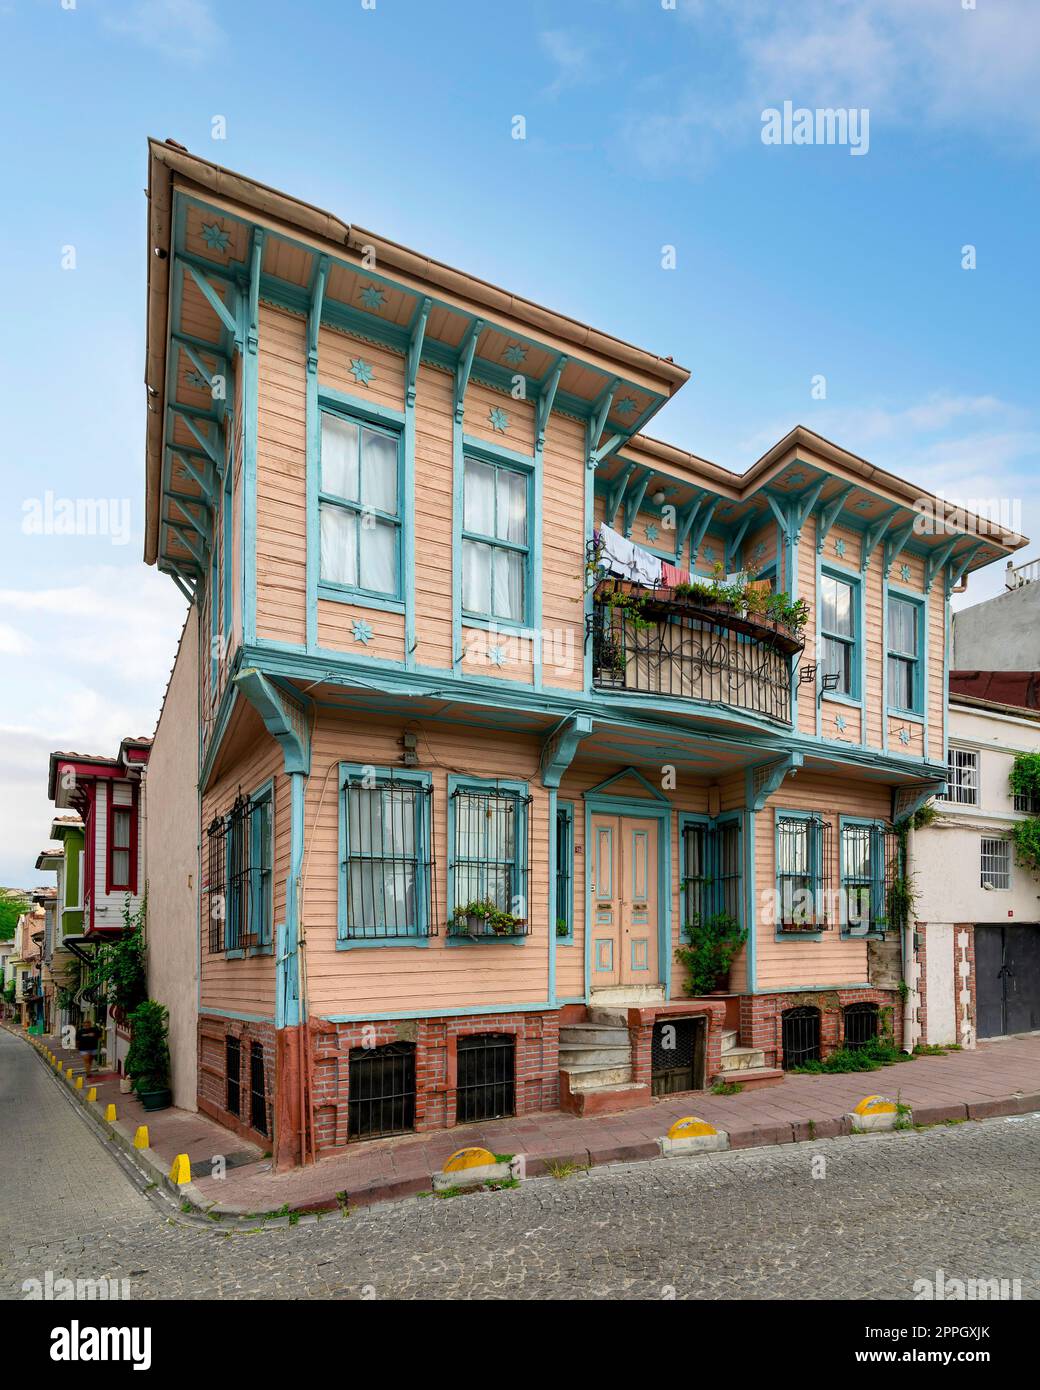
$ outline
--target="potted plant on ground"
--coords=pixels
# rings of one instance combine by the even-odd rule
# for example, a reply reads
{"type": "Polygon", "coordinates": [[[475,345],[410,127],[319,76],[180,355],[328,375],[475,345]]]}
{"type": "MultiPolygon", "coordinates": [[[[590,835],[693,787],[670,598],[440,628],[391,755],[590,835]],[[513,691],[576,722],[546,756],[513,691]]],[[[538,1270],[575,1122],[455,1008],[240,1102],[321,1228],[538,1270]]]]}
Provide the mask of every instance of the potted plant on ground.
{"type": "Polygon", "coordinates": [[[125,1063],[127,1074],[132,1077],[138,1096],[144,1108],[150,1111],[168,1107],[173,1102],[170,1086],[170,1059],[168,1037],[168,1011],[164,1006],[153,1000],[145,1000],[130,1014],[131,1042],[125,1063]]]}
{"type": "Polygon", "coordinates": [[[682,928],[688,944],[676,948],[676,957],[687,970],[686,991],[688,997],[694,998],[703,997],[725,984],[732,960],[747,940],[747,932],[733,915],[722,911],[703,919],[699,916],[682,928]]]}

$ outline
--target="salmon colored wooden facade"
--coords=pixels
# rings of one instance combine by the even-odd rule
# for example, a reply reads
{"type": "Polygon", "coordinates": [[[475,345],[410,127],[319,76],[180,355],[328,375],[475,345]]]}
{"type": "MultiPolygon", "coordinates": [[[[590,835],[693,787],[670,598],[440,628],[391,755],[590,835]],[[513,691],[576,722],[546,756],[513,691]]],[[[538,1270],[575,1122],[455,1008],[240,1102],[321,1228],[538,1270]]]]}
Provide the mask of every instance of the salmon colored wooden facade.
{"type": "Polygon", "coordinates": [[[939,530],[921,524],[934,498],[801,428],[739,476],[645,434],[646,424],[688,376],[684,369],[163,144],[152,145],[150,169],[149,416],[147,559],[169,573],[199,610],[202,876],[199,945],[200,1106],[244,1133],[271,1135],[277,1163],[301,1162],[368,1135],[564,1104],[583,1111],[647,1103],[663,1065],[655,1020],[691,1025],[691,1086],[739,1066],[752,1084],[776,1080],[795,1036],[784,1016],[799,1008],[823,1050],[841,1038],[849,1005],[877,1004],[899,1034],[899,942],[884,920],[883,832],[944,781],[948,594],[968,570],[1008,554],[1022,539],[960,516],[939,530]],[[604,600],[592,539],[603,525],[695,577],[740,571],[810,610],[803,637],[785,645],[756,627],[655,609],[635,624],[604,600]],[[748,932],[720,992],[692,1000],[676,952],[693,911],[728,913],[748,932]],[[831,906],[792,916],[784,885],[831,891],[831,906]],[[857,889],[875,896],[867,930],[848,931],[842,906],[857,889]],[[498,917],[455,911],[490,899],[498,917]]]}

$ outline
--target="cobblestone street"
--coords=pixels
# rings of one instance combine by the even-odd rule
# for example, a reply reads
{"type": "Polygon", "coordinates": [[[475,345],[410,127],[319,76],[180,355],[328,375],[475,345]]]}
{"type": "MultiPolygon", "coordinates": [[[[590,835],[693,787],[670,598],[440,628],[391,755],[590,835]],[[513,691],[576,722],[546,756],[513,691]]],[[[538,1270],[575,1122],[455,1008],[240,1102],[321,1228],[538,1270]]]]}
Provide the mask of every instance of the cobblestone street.
{"type": "Polygon", "coordinates": [[[0,1155],[6,1182],[0,1226],[0,1291],[5,1299],[21,1299],[27,1278],[128,1279],[135,1298],[285,1297],[388,1298],[910,1298],[919,1277],[1021,1279],[1022,1298],[1035,1299],[1040,1285],[1040,1115],[925,1130],[842,1139],[611,1168],[527,1182],[520,1189],[439,1199],[432,1196],[291,1225],[270,1222],[224,1228],[186,1220],[156,1194],[146,1194],[89,1127],[26,1043],[0,1031],[0,1155]]]}

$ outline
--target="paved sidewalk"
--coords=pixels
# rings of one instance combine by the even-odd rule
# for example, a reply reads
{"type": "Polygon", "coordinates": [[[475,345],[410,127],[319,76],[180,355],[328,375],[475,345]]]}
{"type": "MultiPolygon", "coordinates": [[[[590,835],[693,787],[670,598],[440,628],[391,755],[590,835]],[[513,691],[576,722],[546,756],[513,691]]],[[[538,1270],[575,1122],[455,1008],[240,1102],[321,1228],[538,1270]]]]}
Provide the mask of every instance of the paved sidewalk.
{"type": "MultiPolygon", "coordinates": [[[[98,1119],[109,1100],[116,1105],[122,1146],[138,1124],[148,1124],[152,1165],[168,1170],[176,1154],[187,1153],[192,1164],[192,1188],[183,1195],[202,1205],[232,1215],[331,1208],[344,1198],[352,1207],[430,1190],[430,1177],[458,1147],[480,1144],[497,1153],[525,1154],[527,1173],[535,1177],[555,1164],[597,1165],[659,1157],[658,1141],[677,1117],[694,1114],[728,1133],[733,1150],[849,1134],[848,1113],[865,1095],[880,1093],[911,1107],[915,1125],[1040,1112],[1040,1033],[980,1044],[975,1051],[918,1057],[875,1072],[827,1075],[788,1075],[780,1085],[726,1097],[700,1091],[657,1100],[645,1108],[614,1116],[577,1117],[554,1112],[362,1143],[346,1155],[330,1157],[306,1169],[274,1174],[267,1156],[206,1117],[176,1109],[146,1113],[134,1096],[120,1094],[116,1077],[98,1081],[98,1119]],[[225,1176],[212,1176],[217,1155],[226,1161],[225,1176]]],[[[58,1053],[79,1074],[79,1056],[61,1052],[58,1037],[28,1040],[58,1053]]]]}

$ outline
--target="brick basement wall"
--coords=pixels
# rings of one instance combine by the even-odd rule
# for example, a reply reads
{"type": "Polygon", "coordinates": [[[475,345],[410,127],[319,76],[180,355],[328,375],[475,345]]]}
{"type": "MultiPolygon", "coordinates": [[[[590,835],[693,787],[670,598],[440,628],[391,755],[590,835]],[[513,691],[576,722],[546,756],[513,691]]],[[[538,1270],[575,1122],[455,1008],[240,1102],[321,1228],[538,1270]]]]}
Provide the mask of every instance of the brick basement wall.
{"type": "Polygon", "coordinates": [[[357,1047],[375,1048],[399,1041],[416,1044],[416,1131],[450,1128],[457,1123],[457,1048],[460,1037],[477,1034],[511,1034],[515,1040],[515,1113],[519,1115],[559,1108],[559,1017],[557,1011],[546,1011],[412,1020],[334,1023],[320,1019],[309,1022],[316,1147],[322,1155],[344,1149],[348,1143],[350,1050],[357,1047]]]}
{"type": "Polygon", "coordinates": [[[782,1013],[790,1008],[806,1006],[820,1010],[820,1038],[821,1058],[825,1058],[842,1045],[844,1030],[843,1010],[846,1005],[863,1002],[877,1002],[879,1010],[892,1009],[891,1025],[896,1047],[901,1046],[903,1029],[902,1004],[897,991],[864,988],[856,989],[782,993],[765,995],[746,995],[741,997],[740,1041],[742,1045],[755,1047],[763,1050],[765,1066],[783,1066],[782,1031],[782,1013]]]}
{"type": "Polygon", "coordinates": [[[247,1022],[201,1014],[198,1024],[198,1106],[201,1111],[243,1138],[270,1148],[273,1134],[275,1067],[275,1031],[273,1023],[247,1022]],[[250,1120],[251,1106],[250,1063],[251,1045],[256,1040],[263,1047],[265,1088],[267,1099],[267,1134],[252,1127],[250,1120]],[[227,1036],[238,1037],[240,1044],[240,1116],[235,1116],[227,1110],[226,1040],[227,1036]]]}

